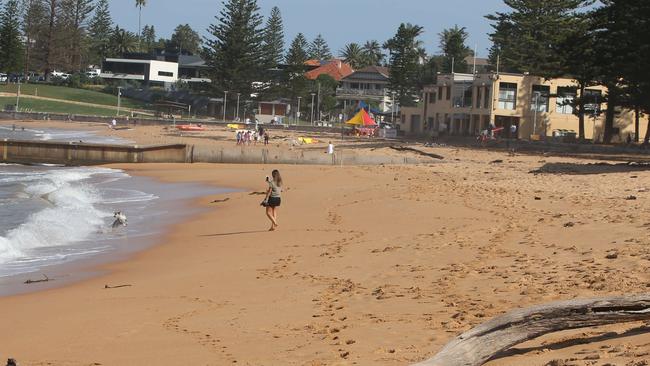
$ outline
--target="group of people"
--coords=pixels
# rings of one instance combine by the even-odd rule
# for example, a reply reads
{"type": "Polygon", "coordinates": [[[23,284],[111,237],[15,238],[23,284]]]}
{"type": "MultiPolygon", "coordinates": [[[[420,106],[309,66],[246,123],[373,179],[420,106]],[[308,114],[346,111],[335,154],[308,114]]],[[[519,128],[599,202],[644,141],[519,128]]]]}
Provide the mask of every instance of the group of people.
{"type": "Polygon", "coordinates": [[[240,130],[236,132],[236,141],[237,145],[250,145],[252,142],[255,146],[259,142],[263,141],[264,145],[268,145],[270,138],[268,132],[263,129],[264,128],[259,128],[259,130],[240,130]]]}

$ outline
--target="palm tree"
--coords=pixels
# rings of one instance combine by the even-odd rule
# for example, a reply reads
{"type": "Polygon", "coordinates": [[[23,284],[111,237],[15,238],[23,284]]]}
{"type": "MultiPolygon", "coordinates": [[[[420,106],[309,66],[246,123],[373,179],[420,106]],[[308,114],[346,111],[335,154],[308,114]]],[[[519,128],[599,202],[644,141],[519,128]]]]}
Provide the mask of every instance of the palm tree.
{"type": "Polygon", "coordinates": [[[345,61],[351,65],[353,69],[357,69],[363,66],[364,62],[364,57],[362,49],[359,44],[355,43],[350,43],[345,46],[343,50],[340,51],[340,55],[345,61]]]}
{"type": "Polygon", "coordinates": [[[363,55],[364,53],[365,63],[369,65],[380,65],[384,58],[384,55],[382,51],[382,48],[378,41],[374,40],[370,41],[367,41],[364,45],[362,49],[363,55]]]}
{"type": "Polygon", "coordinates": [[[139,8],[139,17],[138,36],[138,50],[140,50],[140,41],[142,37],[141,17],[143,7],[146,6],[147,1],[145,0],[135,0],[135,6],[139,8]]]}
{"type": "Polygon", "coordinates": [[[136,40],[135,40],[137,36],[133,33],[120,28],[117,25],[112,33],[111,40],[111,48],[113,54],[122,56],[126,53],[132,52],[135,48],[136,40]]]}

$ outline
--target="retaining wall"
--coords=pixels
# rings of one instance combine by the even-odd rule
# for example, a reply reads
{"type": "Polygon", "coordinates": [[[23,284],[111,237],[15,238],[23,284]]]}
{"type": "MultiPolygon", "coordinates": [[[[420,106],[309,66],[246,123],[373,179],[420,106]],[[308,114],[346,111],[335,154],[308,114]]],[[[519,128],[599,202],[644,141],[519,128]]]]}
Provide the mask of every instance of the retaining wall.
{"type": "Polygon", "coordinates": [[[217,148],[195,147],[192,153],[192,162],[247,164],[290,164],[313,165],[379,165],[383,164],[387,165],[433,163],[433,159],[404,156],[371,155],[357,154],[352,151],[338,152],[332,155],[327,154],[321,151],[311,150],[287,150],[239,148],[217,148]]]}
{"type": "Polygon", "coordinates": [[[43,141],[31,141],[9,140],[0,140],[0,150],[2,154],[2,163],[19,163],[23,164],[42,163],[69,165],[94,165],[112,163],[184,163],[191,160],[191,149],[182,144],[167,145],[135,146],[97,144],[77,143],[67,143],[43,141]]]}
{"type": "Polygon", "coordinates": [[[406,156],[361,155],[354,152],[339,152],[333,155],[314,150],[282,150],[239,148],[209,148],[183,144],[142,146],[52,142],[46,141],[0,140],[1,162],[27,164],[43,163],[67,165],[95,165],[113,163],[192,163],[197,162],[231,164],[343,165],[389,165],[431,163],[433,159],[406,156]]]}

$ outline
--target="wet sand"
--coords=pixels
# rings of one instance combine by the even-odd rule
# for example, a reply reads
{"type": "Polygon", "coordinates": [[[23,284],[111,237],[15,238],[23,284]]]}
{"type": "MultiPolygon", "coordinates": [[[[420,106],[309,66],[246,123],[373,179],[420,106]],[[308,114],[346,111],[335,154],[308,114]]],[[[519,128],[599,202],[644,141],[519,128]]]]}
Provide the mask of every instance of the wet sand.
{"type": "MultiPolygon", "coordinates": [[[[198,204],[209,209],[189,222],[178,222],[159,245],[122,262],[101,267],[107,274],[62,288],[0,299],[1,358],[14,357],[26,365],[174,365],[180,363],[206,365],[406,365],[431,356],[454,336],[510,309],[564,299],[648,292],[650,287],[650,211],[650,171],[584,165],[589,161],[445,148],[429,149],[447,159],[424,166],[349,167],[196,165],[124,165],[131,173],[174,182],[190,181],[222,187],[242,188],[241,192],[203,197],[198,204]],[[266,176],[271,168],[280,168],[286,181],[279,231],[270,233],[260,202],[266,176]],[[534,174],[529,172],[544,168],[571,174],[534,174]],[[105,285],[133,285],[114,289],[103,289],[105,285]]],[[[639,323],[558,333],[527,344],[488,365],[644,365],[650,362],[650,332],[639,323]]]]}

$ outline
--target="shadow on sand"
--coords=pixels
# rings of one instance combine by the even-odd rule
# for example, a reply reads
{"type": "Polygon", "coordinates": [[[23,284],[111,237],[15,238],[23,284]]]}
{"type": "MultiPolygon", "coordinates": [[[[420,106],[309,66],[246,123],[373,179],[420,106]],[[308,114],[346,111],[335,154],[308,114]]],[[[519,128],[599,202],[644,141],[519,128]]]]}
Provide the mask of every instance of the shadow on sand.
{"type": "Polygon", "coordinates": [[[202,237],[214,237],[229,236],[242,235],[260,233],[265,233],[269,231],[267,230],[259,230],[255,231],[246,231],[238,232],[222,233],[203,235],[200,236],[202,237]]]}
{"type": "Polygon", "coordinates": [[[495,360],[513,356],[522,355],[533,352],[540,352],[544,350],[559,350],[573,346],[598,342],[617,339],[643,334],[650,332],[650,326],[640,326],[620,333],[614,332],[609,332],[597,335],[586,337],[578,337],[553,343],[550,343],[534,347],[520,348],[513,348],[495,355],[491,360],[495,360]]]}
{"type": "Polygon", "coordinates": [[[591,163],[587,164],[569,163],[547,163],[538,169],[530,171],[529,173],[536,174],[555,174],[578,175],[591,175],[596,174],[619,173],[642,171],[650,171],[650,163],[643,163],[630,162],[626,163],[613,164],[607,163],[591,163]]]}

